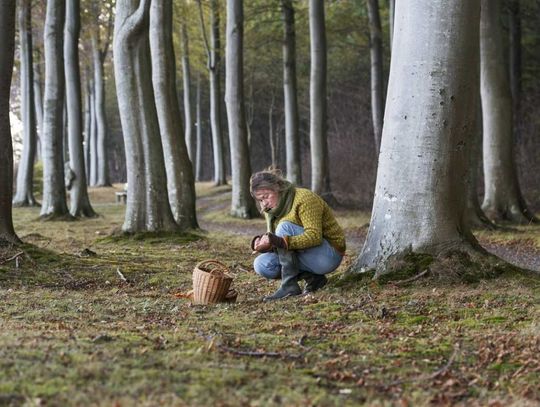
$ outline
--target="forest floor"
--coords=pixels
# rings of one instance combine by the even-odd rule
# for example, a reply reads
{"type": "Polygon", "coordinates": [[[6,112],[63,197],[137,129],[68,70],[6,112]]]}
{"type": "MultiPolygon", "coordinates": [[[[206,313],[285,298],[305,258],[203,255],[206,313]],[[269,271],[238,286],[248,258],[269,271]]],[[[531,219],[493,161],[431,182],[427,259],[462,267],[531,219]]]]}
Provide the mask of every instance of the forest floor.
{"type": "MultiPolygon", "coordinates": [[[[495,279],[456,284],[425,278],[406,284],[373,282],[367,279],[346,282],[341,276],[364,241],[370,214],[349,210],[336,212],[348,238],[348,252],[343,263],[325,288],[312,295],[263,304],[260,299],[274,291],[278,282],[267,282],[254,274],[249,244],[252,234],[264,232],[264,220],[241,221],[228,217],[229,188],[198,184],[199,222],[206,231],[186,236],[158,235],[121,238],[111,233],[122,225],[125,206],[114,204],[114,188],[91,189],[91,197],[99,218],[68,222],[41,222],[38,208],[14,209],[15,228],[25,244],[0,251],[0,405],[193,406],[311,406],[384,405],[413,406],[433,404],[499,406],[540,405],[540,280],[527,273],[508,272],[495,279]],[[229,265],[239,297],[237,303],[201,307],[174,295],[191,290],[191,271],[200,260],[215,258],[229,265]]],[[[522,226],[511,232],[480,232],[476,235],[485,248],[520,266],[540,270],[540,229],[522,226]]]]}

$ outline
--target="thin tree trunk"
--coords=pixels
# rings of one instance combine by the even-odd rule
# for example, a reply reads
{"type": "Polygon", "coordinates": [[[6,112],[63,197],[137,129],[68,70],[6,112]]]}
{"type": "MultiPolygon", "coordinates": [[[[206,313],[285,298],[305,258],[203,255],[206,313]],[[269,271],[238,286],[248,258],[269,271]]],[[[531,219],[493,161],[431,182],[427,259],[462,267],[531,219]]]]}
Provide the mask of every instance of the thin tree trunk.
{"type": "Polygon", "coordinates": [[[180,110],[176,93],[175,60],[172,35],[172,17],[173,11],[172,0],[152,0],[150,11],[150,43],[152,67],[152,79],[162,144],[165,158],[165,162],[169,200],[174,218],[181,229],[197,229],[198,225],[195,208],[195,190],[193,168],[187,150],[180,119],[180,110]]]}
{"type": "Polygon", "coordinates": [[[195,159],[195,144],[193,128],[194,124],[192,112],[191,81],[191,76],[189,56],[189,42],[186,23],[184,21],[181,25],[182,53],[183,90],[185,126],[185,141],[189,158],[193,162],[195,159]]]}
{"type": "Polygon", "coordinates": [[[178,231],[178,226],[174,220],[167,197],[166,175],[158,121],[153,92],[148,29],[150,0],[117,0],[114,36],[114,65],[118,103],[125,145],[128,188],[127,204],[123,231],[129,233],[152,231],[178,231]]]}
{"type": "Polygon", "coordinates": [[[87,73],[85,83],[86,83],[84,119],[84,157],[85,167],[86,181],[88,186],[90,183],[89,177],[90,171],[90,145],[91,123],[91,88],[90,81],[88,78],[88,71],[87,73]]]}
{"type": "Polygon", "coordinates": [[[65,0],[48,0],[47,5],[44,36],[45,62],[44,122],[43,127],[43,196],[41,212],[41,216],[51,219],[57,218],[64,218],[69,214],[66,201],[66,195],[64,183],[64,170],[63,119],[65,79],[62,60],[63,38],[63,30],[65,15],[65,0]]]}
{"type": "Polygon", "coordinates": [[[231,216],[248,219],[257,215],[255,204],[250,192],[249,182],[251,174],[251,169],[247,139],[246,119],[244,101],[243,74],[243,0],[227,0],[226,53],[226,94],[225,98],[229,127],[229,135],[231,155],[232,183],[232,193],[231,216]]]}
{"type": "Polygon", "coordinates": [[[36,116],[37,133],[38,135],[36,143],[37,146],[36,151],[36,159],[40,160],[42,156],[42,147],[43,119],[43,95],[42,91],[41,70],[41,63],[39,57],[41,53],[36,50],[35,54],[36,58],[34,59],[33,68],[33,80],[34,98],[35,118],[36,116]]]}
{"type": "Polygon", "coordinates": [[[223,143],[221,112],[220,64],[221,60],[220,53],[220,21],[218,0],[210,0],[211,26],[210,44],[207,43],[206,30],[203,18],[202,2],[198,0],[199,10],[200,14],[201,28],[205,42],[207,54],[210,88],[210,124],[212,135],[212,139],[214,162],[214,182],[216,186],[227,184],[225,170],[225,155],[223,143]]]}
{"type": "Polygon", "coordinates": [[[17,176],[17,187],[13,202],[13,206],[34,206],[38,205],[33,195],[33,184],[34,166],[37,140],[36,131],[36,119],[34,103],[32,44],[31,17],[31,4],[30,0],[21,0],[19,4],[18,17],[21,62],[20,65],[21,72],[20,76],[21,80],[21,107],[23,119],[23,149],[21,158],[19,164],[17,176]]]}
{"type": "Polygon", "coordinates": [[[471,233],[465,214],[470,140],[474,135],[478,93],[478,71],[470,68],[478,63],[478,36],[480,0],[419,0],[414,2],[398,2],[396,9],[396,32],[400,33],[395,39],[390,76],[386,117],[384,125],[373,210],[366,242],[352,270],[377,269],[376,276],[393,271],[392,261],[412,252],[443,255],[455,250],[480,255],[484,253],[471,233]]]}
{"type": "Polygon", "coordinates": [[[283,53],[283,76],[284,98],[285,124],[286,154],[286,163],[287,179],[298,186],[302,183],[301,160],[300,156],[299,121],[297,93],[296,54],[295,12],[292,0],[283,0],[281,5],[284,24],[283,53]]]}
{"type": "Polygon", "coordinates": [[[327,66],[324,0],[309,0],[309,17],[311,60],[310,87],[310,133],[311,155],[311,189],[330,203],[335,200],[331,192],[328,159],[327,132],[327,66]]]}
{"type": "Polygon", "coordinates": [[[382,134],[384,107],[383,53],[382,38],[382,31],[379,12],[379,4],[378,0],[367,0],[370,34],[371,81],[371,99],[372,121],[373,126],[376,156],[380,149],[380,141],[382,134]]]}
{"type": "Polygon", "coordinates": [[[90,108],[90,122],[89,145],[89,156],[90,154],[89,163],[90,168],[89,173],[89,178],[90,180],[89,185],[96,186],[97,182],[98,174],[98,164],[97,141],[97,131],[96,108],[96,103],[94,82],[91,81],[90,108]]]}
{"type": "Polygon", "coordinates": [[[274,124],[273,116],[274,116],[275,95],[273,91],[270,106],[268,112],[268,133],[270,146],[271,158],[271,165],[275,168],[277,168],[277,145],[275,137],[274,124]]]}
{"type": "Polygon", "coordinates": [[[390,46],[390,50],[392,50],[392,46],[394,30],[395,9],[395,6],[396,0],[388,0],[389,16],[389,34],[390,40],[389,42],[390,46]]]}
{"type": "Polygon", "coordinates": [[[0,244],[20,242],[14,230],[12,218],[12,210],[13,160],[13,154],[9,113],[10,108],[9,104],[11,81],[13,69],[15,33],[15,14],[16,0],[4,0],[0,2],[0,244]]]}
{"type": "Polygon", "coordinates": [[[481,32],[480,36],[481,52],[481,85],[484,137],[483,155],[485,188],[484,200],[482,207],[488,217],[496,221],[504,220],[516,223],[526,223],[538,221],[534,214],[529,211],[522,196],[519,185],[514,157],[512,97],[508,76],[507,65],[504,57],[502,27],[500,23],[502,4],[502,0],[482,0],[481,32]]]}
{"type": "Polygon", "coordinates": [[[99,43],[98,31],[93,29],[91,38],[92,44],[92,56],[94,71],[94,102],[97,138],[96,136],[97,164],[97,177],[95,185],[101,187],[110,186],[108,165],[107,142],[107,126],[105,106],[105,89],[104,84],[103,61],[99,43]]]}
{"type": "Polygon", "coordinates": [[[90,203],[88,195],[84,161],[82,122],[81,95],[81,82],[80,78],[78,45],[80,32],[80,0],[67,0],[66,11],[64,54],[64,62],[66,82],[66,90],[69,151],[69,167],[73,174],[70,191],[70,214],[75,217],[95,217],[96,215],[90,203]]]}
{"type": "Polygon", "coordinates": [[[196,108],[196,132],[197,136],[196,145],[196,158],[195,162],[196,176],[196,181],[202,181],[202,172],[203,168],[202,164],[203,142],[203,126],[201,108],[201,76],[202,75],[198,74],[197,83],[196,108]]]}

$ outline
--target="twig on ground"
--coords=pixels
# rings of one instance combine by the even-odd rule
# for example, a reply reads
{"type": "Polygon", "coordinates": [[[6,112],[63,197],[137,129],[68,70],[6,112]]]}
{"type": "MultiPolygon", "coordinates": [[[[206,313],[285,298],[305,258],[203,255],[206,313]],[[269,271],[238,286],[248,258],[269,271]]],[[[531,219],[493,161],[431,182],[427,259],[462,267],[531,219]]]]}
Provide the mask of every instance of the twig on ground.
{"type": "Polygon", "coordinates": [[[421,375],[414,378],[408,379],[403,379],[397,380],[389,384],[384,386],[386,388],[406,383],[413,382],[420,382],[425,381],[432,380],[445,373],[446,373],[456,358],[459,352],[460,346],[458,342],[454,346],[454,350],[448,360],[446,364],[436,371],[428,375],[421,375]]]}
{"type": "Polygon", "coordinates": [[[393,281],[392,283],[396,285],[401,285],[409,283],[414,281],[422,277],[428,273],[429,273],[430,269],[428,268],[426,269],[413,277],[403,280],[393,281]]]}
{"type": "Polygon", "coordinates": [[[116,271],[122,281],[129,284],[129,282],[126,278],[122,273],[119,268],[118,266],[116,270],[116,271]]]}
{"type": "Polygon", "coordinates": [[[224,352],[242,356],[261,357],[270,357],[288,359],[301,359],[305,356],[302,354],[295,354],[275,352],[248,351],[234,349],[220,344],[216,345],[219,350],[224,352]]]}
{"type": "Polygon", "coordinates": [[[11,257],[7,259],[1,261],[0,264],[4,264],[9,262],[10,261],[14,260],[18,261],[17,259],[22,255],[24,254],[24,251],[20,251],[11,257]]]}

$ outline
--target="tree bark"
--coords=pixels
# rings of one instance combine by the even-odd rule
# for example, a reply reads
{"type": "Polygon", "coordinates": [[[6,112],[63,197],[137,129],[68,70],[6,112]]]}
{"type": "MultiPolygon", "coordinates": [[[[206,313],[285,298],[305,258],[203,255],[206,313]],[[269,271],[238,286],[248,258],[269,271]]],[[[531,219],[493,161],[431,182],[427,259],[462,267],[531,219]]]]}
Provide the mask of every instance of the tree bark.
{"type": "Polygon", "coordinates": [[[481,58],[481,88],[483,119],[483,153],[485,193],[482,207],[486,214],[491,220],[500,221],[508,221],[519,224],[539,221],[533,214],[529,211],[522,196],[519,185],[514,157],[512,96],[508,76],[507,65],[504,56],[501,16],[502,0],[482,0],[481,31],[480,36],[481,58]]]}
{"type": "Polygon", "coordinates": [[[95,217],[96,215],[90,203],[87,188],[83,144],[81,96],[81,84],[79,66],[79,54],[78,50],[80,31],[80,0],[67,0],[64,49],[64,63],[66,82],[66,89],[69,153],[69,166],[74,176],[70,190],[70,214],[75,217],[95,217]]]}
{"type": "Polygon", "coordinates": [[[88,78],[88,70],[85,81],[86,85],[84,115],[84,153],[85,171],[87,182],[87,186],[90,182],[89,180],[90,168],[90,145],[91,123],[91,88],[90,81],[88,78]]]}
{"type": "Polygon", "coordinates": [[[243,0],[227,0],[226,51],[226,94],[225,98],[229,128],[229,135],[231,155],[232,183],[232,193],[231,216],[248,219],[257,215],[255,204],[250,192],[249,182],[251,174],[251,169],[247,139],[246,119],[244,102],[243,71],[243,0]]]}
{"type": "Polygon", "coordinates": [[[0,2],[0,244],[12,243],[16,243],[20,242],[14,230],[12,218],[12,209],[13,161],[13,154],[9,113],[10,90],[14,59],[15,25],[15,14],[16,0],[4,0],[0,2]]]}
{"type": "Polygon", "coordinates": [[[184,21],[181,25],[182,53],[183,90],[185,126],[185,141],[189,158],[192,163],[195,159],[196,149],[193,130],[194,126],[192,111],[191,82],[191,74],[189,56],[189,42],[186,23],[184,21]]]}
{"type": "Polygon", "coordinates": [[[172,36],[172,17],[173,11],[172,0],[152,0],[150,12],[150,43],[152,66],[152,76],[155,98],[165,162],[169,200],[174,218],[181,229],[193,229],[198,228],[195,206],[195,190],[193,168],[187,150],[180,119],[180,110],[176,93],[175,60],[172,36]]]}
{"type": "Polygon", "coordinates": [[[18,17],[19,36],[20,40],[21,98],[21,107],[23,119],[23,149],[18,169],[16,193],[13,200],[13,206],[34,206],[38,205],[33,195],[33,178],[37,139],[36,130],[36,114],[34,106],[34,87],[32,49],[31,12],[31,4],[30,0],[21,0],[19,4],[18,17]]]}
{"type": "Polygon", "coordinates": [[[310,133],[311,155],[311,189],[328,202],[334,201],[331,191],[328,161],[327,130],[327,60],[324,0],[309,0],[309,16],[310,38],[311,61],[310,84],[310,133]]]}
{"type": "Polygon", "coordinates": [[[478,36],[480,0],[420,0],[415,2],[398,2],[396,9],[396,32],[400,33],[395,39],[391,68],[387,103],[373,208],[368,235],[362,251],[352,269],[358,271],[377,269],[376,276],[392,271],[391,261],[412,252],[439,255],[455,250],[476,253],[484,253],[471,233],[466,217],[466,178],[478,99],[478,71],[470,68],[478,63],[478,36]]]}
{"type": "Polygon", "coordinates": [[[64,162],[63,117],[65,80],[62,60],[63,40],[63,30],[65,15],[65,0],[48,0],[47,5],[44,36],[45,62],[44,122],[43,127],[43,195],[41,211],[41,216],[49,219],[64,218],[69,215],[66,200],[66,195],[64,183],[64,162]]]}
{"type": "Polygon", "coordinates": [[[284,32],[282,52],[283,52],[283,76],[284,98],[285,124],[286,156],[286,168],[288,180],[297,185],[302,183],[299,130],[299,120],[297,94],[296,54],[295,12],[292,0],[282,0],[282,13],[284,24],[284,32]]]}
{"type": "Polygon", "coordinates": [[[367,0],[368,15],[369,19],[370,39],[371,75],[371,100],[372,120],[376,155],[377,157],[380,149],[380,141],[382,133],[384,110],[384,90],[383,67],[383,56],[382,31],[379,10],[379,4],[378,0],[367,0]]]}
{"type": "Polygon", "coordinates": [[[96,127],[96,142],[97,162],[95,186],[101,187],[110,186],[108,165],[107,142],[107,123],[105,107],[105,92],[103,66],[103,55],[100,49],[98,27],[92,31],[91,41],[92,43],[92,56],[94,71],[94,103],[96,127]]]}
{"type": "MultiPolygon", "coordinates": [[[[520,0],[510,0],[509,9],[509,30],[510,42],[509,46],[510,54],[510,83],[513,103],[514,115],[515,120],[519,117],[521,97],[522,55],[521,37],[522,37],[521,23],[520,0]]],[[[516,131],[519,126],[514,126],[516,131]]]]}
{"type": "Polygon", "coordinates": [[[202,181],[202,170],[203,168],[202,163],[203,141],[203,125],[201,109],[201,77],[199,73],[197,81],[196,108],[196,148],[196,157],[195,161],[196,181],[202,181]]]}
{"type": "Polygon", "coordinates": [[[129,233],[152,231],[177,231],[178,227],[173,218],[168,199],[166,185],[166,176],[158,121],[152,84],[150,54],[148,32],[150,0],[117,0],[113,47],[114,51],[114,66],[119,109],[125,146],[128,187],[127,205],[124,224],[122,228],[124,232],[129,233]]]}
{"type": "Polygon", "coordinates": [[[207,64],[209,73],[210,91],[210,124],[212,135],[212,139],[214,163],[214,182],[216,186],[227,184],[225,169],[225,155],[223,143],[221,111],[220,63],[221,61],[220,52],[220,24],[219,5],[218,0],[210,0],[211,26],[210,44],[207,43],[206,30],[203,18],[203,12],[200,0],[198,0],[200,14],[201,28],[207,52],[207,64]]]}

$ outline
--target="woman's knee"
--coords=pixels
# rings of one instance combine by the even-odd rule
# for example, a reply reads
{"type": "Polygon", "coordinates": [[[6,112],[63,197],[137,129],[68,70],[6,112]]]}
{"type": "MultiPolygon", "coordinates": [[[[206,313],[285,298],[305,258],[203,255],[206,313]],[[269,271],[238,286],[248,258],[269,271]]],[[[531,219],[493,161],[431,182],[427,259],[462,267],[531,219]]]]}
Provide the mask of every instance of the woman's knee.
{"type": "Polygon", "coordinates": [[[276,255],[273,253],[266,253],[258,256],[254,261],[254,269],[257,274],[268,279],[278,279],[281,274],[279,262],[276,255]]]}
{"type": "Polygon", "coordinates": [[[287,221],[283,221],[278,224],[276,228],[276,235],[281,236],[279,237],[288,236],[294,236],[302,234],[304,232],[304,228],[291,222],[287,221]]]}

